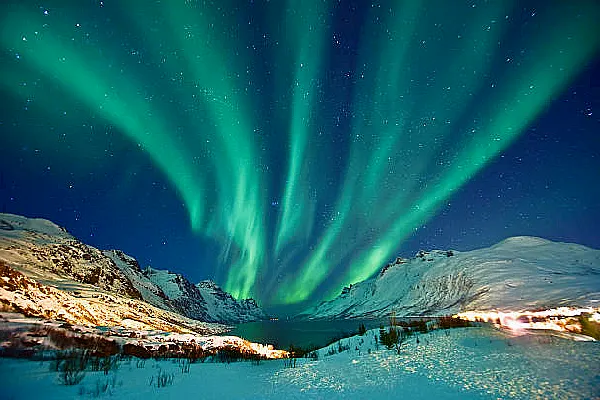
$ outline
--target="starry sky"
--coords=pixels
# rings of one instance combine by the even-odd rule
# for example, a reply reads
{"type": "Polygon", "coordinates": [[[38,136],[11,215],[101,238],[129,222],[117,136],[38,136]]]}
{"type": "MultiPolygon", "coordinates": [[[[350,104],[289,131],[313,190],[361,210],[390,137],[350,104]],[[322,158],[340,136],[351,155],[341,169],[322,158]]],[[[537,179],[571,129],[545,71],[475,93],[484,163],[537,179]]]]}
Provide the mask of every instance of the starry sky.
{"type": "Polygon", "coordinates": [[[51,219],[88,244],[101,248],[118,248],[137,258],[141,264],[183,273],[193,281],[211,278],[237,297],[253,297],[266,306],[307,304],[334,296],[345,285],[369,278],[397,255],[411,257],[418,249],[468,250],[490,245],[514,235],[533,235],[600,248],[600,53],[600,4],[593,0],[573,1],[328,1],[283,0],[263,1],[101,1],[2,1],[0,14],[0,211],[51,219]]]}

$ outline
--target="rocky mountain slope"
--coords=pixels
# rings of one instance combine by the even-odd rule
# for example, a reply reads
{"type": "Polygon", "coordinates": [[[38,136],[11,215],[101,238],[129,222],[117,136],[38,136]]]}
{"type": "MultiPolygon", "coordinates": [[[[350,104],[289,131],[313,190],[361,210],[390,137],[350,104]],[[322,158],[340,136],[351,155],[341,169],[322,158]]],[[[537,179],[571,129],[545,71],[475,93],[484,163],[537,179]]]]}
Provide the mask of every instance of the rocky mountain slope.
{"type": "Polygon", "coordinates": [[[140,294],[145,301],[160,308],[176,312],[181,312],[172,303],[168,296],[164,293],[162,289],[148,279],[146,275],[141,270],[138,261],[119,250],[107,250],[102,252],[106,256],[111,259],[127,279],[131,282],[133,286],[140,294]]]}
{"type": "MultiPolygon", "coordinates": [[[[201,290],[181,275],[149,268],[142,270],[135,259],[118,250],[101,251],[79,241],[62,228],[49,221],[8,214],[0,214],[0,258],[7,276],[2,278],[7,282],[10,274],[17,273],[28,279],[28,288],[53,288],[51,297],[57,301],[43,301],[37,306],[50,307],[39,311],[37,315],[56,314],[58,305],[65,304],[66,298],[77,297],[96,298],[95,303],[99,303],[98,297],[107,296],[135,314],[142,308],[150,317],[154,315],[168,315],[167,320],[182,319],[188,325],[191,320],[210,322],[231,323],[245,322],[267,317],[252,299],[237,301],[223,291],[211,291],[201,290]]],[[[31,294],[12,285],[12,289],[20,292],[26,297],[9,295],[10,288],[6,287],[0,296],[0,300],[6,307],[19,308],[18,301],[36,301],[31,294]]],[[[89,320],[112,322],[100,316],[89,320]]]]}
{"type": "Polygon", "coordinates": [[[224,291],[214,282],[210,280],[206,280],[196,284],[197,290],[206,301],[207,313],[211,316],[212,320],[217,321],[247,322],[269,318],[253,299],[244,299],[240,301],[235,300],[230,294],[224,291]]]}
{"type": "Polygon", "coordinates": [[[194,285],[182,275],[163,270],[157,270],[149,267],[143,270],[143,274],[154,284],[164,292],[178,311],[189,318],[212,322],[243,323],[269,318],[253,299],[236,300],[228,293],[223,291],[217,284],[210,280],[206,280],[194,285]]]}
{"type": "Polygon", "coordinates": [[[95,290],[89,285],[80,285],[70,282],[71,290],[62,290],[51,285],[43,284],[10,267],[0,259],[0,311],[18,312],[26,316],[62,321],[69,324],[87,327],[108,327],[117,326],[136,330],[173,332],[182,333],[213,334],[227,331],[225,326],[203,322],[183,317],[179,314],[155,307],[143,301],[107,292],[95,290]]]}
{"type": "Polygon", "coordinates": [[[208,313],[205,299],[200,293],[195,286],[180,274],[173,273],[168,271],[154,269],[149,267],[144,270],[145,276],[154,284],[162,289],[167,295],[174,305],[182,314],[194,319],[212,321],[216,319],[208,313]]]}
{"type": "Polygon", "coordinates": [[[413,259],[398,258],[392,263],[384,267],[377,277],[346,287],[339,296],[302,313],[304,317],[325,318],[383,317],[394,311],[398,316],[415,315],[440,315],[472,310],[501,310],[512,311],[542,309],[564,306],[590,306],[597,307],[600,303],[600,251],[575,244],[554,242],[536,237],[512,237],[491,247],[466,252],[448,251],[419,251],[413,259]]]}
{"type": "Polygon", "coordinates": [[[70,279],[81,283],[93,285],[97,288],[135,299],[142,299],[141,295],[113,262],[102,254],[100,250],[84,244],[69,234],[65,229],[58,226],[49,221],[41,219],[29,219],[25,217],[7,214],[0,214],[0,260],[4,260],[7,264],[27,274],[42,280],[48,278],[52,280],[57,278],[70,279]]]}

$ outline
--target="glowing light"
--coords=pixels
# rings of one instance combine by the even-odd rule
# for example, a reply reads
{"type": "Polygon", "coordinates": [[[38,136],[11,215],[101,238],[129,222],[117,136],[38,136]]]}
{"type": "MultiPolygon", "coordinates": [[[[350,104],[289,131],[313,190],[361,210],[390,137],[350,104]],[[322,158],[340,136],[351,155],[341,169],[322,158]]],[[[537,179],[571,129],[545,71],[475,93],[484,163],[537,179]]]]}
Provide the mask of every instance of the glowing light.
{"type": "Polygon", "coordinates": [[[289,36],[295,40],[288,45],[299,50],[295,61],[296,67],[292,87],[293,94],[290,127],[290,153],[288,159],[288,171],[282,203],[283,207],[278,223],[277,237],[275,243],[275,254],[280,253],[284,246],[292,241],[307,240],[312,230],[312,215],[314,211],[314,205],[301,183],[310,180],[308,144],[315,121],[311,116],[314,112],[317,89],[316,83],[323,65],[324,53],[324,40],[328,33],[326,28],[327,24],[322,22],[329,11],[327,2],[318,2],[313,4],[314,8],[304,8],[300,1],[294,1],[289,5],[299,10],[299,14],[288,15],[285,26],[290,28],[289,36]]]}
{"type": "Polygon", "coordinates": [[[579,321],[575,318],[585,314],[591,315],[590,320],[594,321],[594,315],[598,314],[600,308],[586,307],[581,308],[567,307],[561,307],[552,309],[535,311],[468,311],[459,313],[453,316],[453,317],[471,321],[477,321],[490,322],[501,328],[508,329],[515,334],[525,334],[530,330],[550,330],[562,332],[580,333],[582,330],[579,321]]]}
{"type": "MultiPolygon", "coordinates": [[[[427,102],[441,100],[448,111],[427,118],[406,100],[411,94],[409,66],[403,59],[404,51],[398,52],[399,61],[390,63],[395,69],[386,74],[388,66],[379,63],[380,70],[357,91],[356,107],[362,112],[353,128],[353,136],[367,139],[354,142],[345,185],[337,208],[344,221],[350,208],[370,211],[362,218],[361,213],[352,213],[352,221],[332,224],[318,249],[307,262],[298,279],[282,300],[290,302],[304,300],[331,272],[326,265],[337,265],[360,246],[360,240],[369,237],[369,231],[377,231],[376,241],[369,241],[366,250],[354,256],[343,280],[330,294],[337,294],[342,286],[363,280],[379,270],[383,264],[393,256],[399,242],[410,234],[414,228],[431,218],[446,200],[512,143],[597,51],[600,44],[600,35],[591,36],[596,29],[593,20],[599,11],[595,8],[592,13],[574,20],[548,14],[542,22],[557,27],[550,36],[541,31],[526,41],[536,56],[523,59],[519,68],[508,70],[502,88],[484,89],[482,83],[459,72],[466,64],[473,69],[474,75],[485,74],[490,67],[478,35],[471,31],[470,39],[478,45],[473,47],[462,44],[464,50],[449,70],[454,85],[463,88],[454,96],[449,92],[442,95],[422,95],[422,109],[429,109],[427,102]],[[457,152],[440,146],[457,133],[445,122],[463,114],[472,115],[481,123],[464,125],[465,138],[457,152]],[[381,173],[386,160],[396,160],[399,145],[418,155],[397,161],[396,171],[414,171],[412,175],[381,173]],[[471,91],[478,89],[487,94],[475,113],[467,109],[471,91]],[[359,227],[358,241],[347,243],[347,236],[337,237],[347,227],[359,227]],[[419,187],[419,178],[425,170],[429,170],[427,182],[419,187]],[[372,119],[375,114],[387,116],[379,124],[372,119]],[[336,254],[328,254],[331,247],[347,249],[336,254]],[[377,193],[377,211],[373,209],[373,193],[377,193]],[[409,134],[411,130],[419,130],[418,140],[409,134]],[[317,273],[315,264],[325,267],[317,273]],[[327,264],[321,259],[328,252],[327,264]],[[405,82],[397,78],[407,74],[405,82]],[[391,128],[389,121],[396,121],[391,128]],[[377,84],[386,84],[384,89],[377,84]]],[[[407,16],[405,21],[396,21],[388,26],[398,26],[410,32],[417,28],[412,25],[418,6],[406,13],[398,4],[398,10],[390,15],[407,16]]],[[[401,40],[409,36],[398,35],[397,40],[384,41],[374,35],[374,42],[389,43],[389,48],[379,51],[394,60],[394,49],[407,47],[401,40]]],[[[481,11],[476,20],[504,15],[504,6],[498,5],[481,11]]],[[[508,28],[506,20],[496,27],[490,46],[496,41],[497,35],[508,28]]],[[[385,31],[393,39],[394,32],[385,31]]],[[[469,40],[467,34],[459,40],[469,40]]],[[[427,64],[418,67],[427,69],[427,64]]]]}
{"type": "Polygon", "coordinates": [[[76,109],[83,108],[111,124],[150,157],[179,194],[187,210],[192,231],[221,243],[220,265],[214,267],[214,276],[236,297],[253,296],[264,302],[289,303],[315,299],[317,293],[338,293],[341,287],[368,278],[393,257],[406,237],[438,212],[440,206],[518,138],[600,49],[600,5],[590,2],[575,4],[556,2],[535,14],[535,21],[514,36],[517,7],[511,2],[484,2],[475,6],[418,1],[393,2],[385,13],[375,6],[360,18],[359,38],[340,38],[336,24],[339,3],[289,0],[284,6],[270,3],[260,6],[268,18],[258,33],[238,8],[221,8],[192,1],[155,3],[141,7],[116,5],[99,10],[114,13],[127,23],[110,25],[114,30],[98,29],[75,10],[45,13],[24,3],[0,18],[2,48],[12,57],[1,68],[0,85],[16,97],[49,104],[59,100],[76,109]]]}

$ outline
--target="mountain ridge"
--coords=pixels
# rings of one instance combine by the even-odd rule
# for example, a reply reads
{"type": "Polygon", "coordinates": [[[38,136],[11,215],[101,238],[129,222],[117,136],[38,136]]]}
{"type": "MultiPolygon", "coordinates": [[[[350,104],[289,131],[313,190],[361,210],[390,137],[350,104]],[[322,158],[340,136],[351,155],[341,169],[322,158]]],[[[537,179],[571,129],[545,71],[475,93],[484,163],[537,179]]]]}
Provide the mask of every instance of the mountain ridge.
{"type": "MultiPolygon", "coordinates": [[[[10,268],[43,285],[52,286],[67,292],[81,290],[77,284],[90,285],[102,291],[130,299],[142,301],[171,313],[176,313],[193,320],[228,324],[253,321],[268,318],[253,299],[235,300],[231,295],[227,296],[218,293],[217,298],[211,298],[209,292],[202,293],[197,287],[182,275],[152,268],[142,269],[136,259],[119,250],[101,250],[86,244],[69,234],[67,230],[48,220],[0,213],[0,259],[10,268]],[[211,304],[208,310],[207,302],[211,304]],[[227,299],[226,303],[220,300],[227,299]]],[[[87,287],[82,291],[89,292],[92,288],[87,287]]]]}
{"type": "Polygon", "coordinates": [[[321,303],[298,314],[302,318],[343,318],[382,317],[394,312],[397,316],[414,315],[450,314],[468,310],[508,310],[512,311],[566,306],[584,306],[600,304],[600,251],[577,244],[556,242],[536,237],[519,236],[508,238],[490,247],[463,252],[452,250],[419,251],[411,260],[400,257],[383,267],[376,277],[345,287],[336,298],[321,303]]]}

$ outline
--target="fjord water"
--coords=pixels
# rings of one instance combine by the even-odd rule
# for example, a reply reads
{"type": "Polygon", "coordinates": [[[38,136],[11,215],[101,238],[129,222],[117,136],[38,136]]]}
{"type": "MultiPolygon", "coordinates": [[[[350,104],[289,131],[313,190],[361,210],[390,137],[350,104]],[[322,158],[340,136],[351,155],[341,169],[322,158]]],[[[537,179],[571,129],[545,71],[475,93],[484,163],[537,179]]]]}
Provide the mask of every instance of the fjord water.
{"type": "Polygon", "coordinates": [[[272,344],[277,348],[287,349],[291,345],[298,346],[304,348],[311,346],[324,347],[334,339],[357,334],[358,328],[361,323],[365,325],[366,329],[378,328],[382,324],[389,324],[388,319],[348,319],[346,320],[316,320],[312,321],[300,320],[269,320],[246,323],[238,325],[228,334],[238,336],[251,341],[268,344],[272,344]]]}

